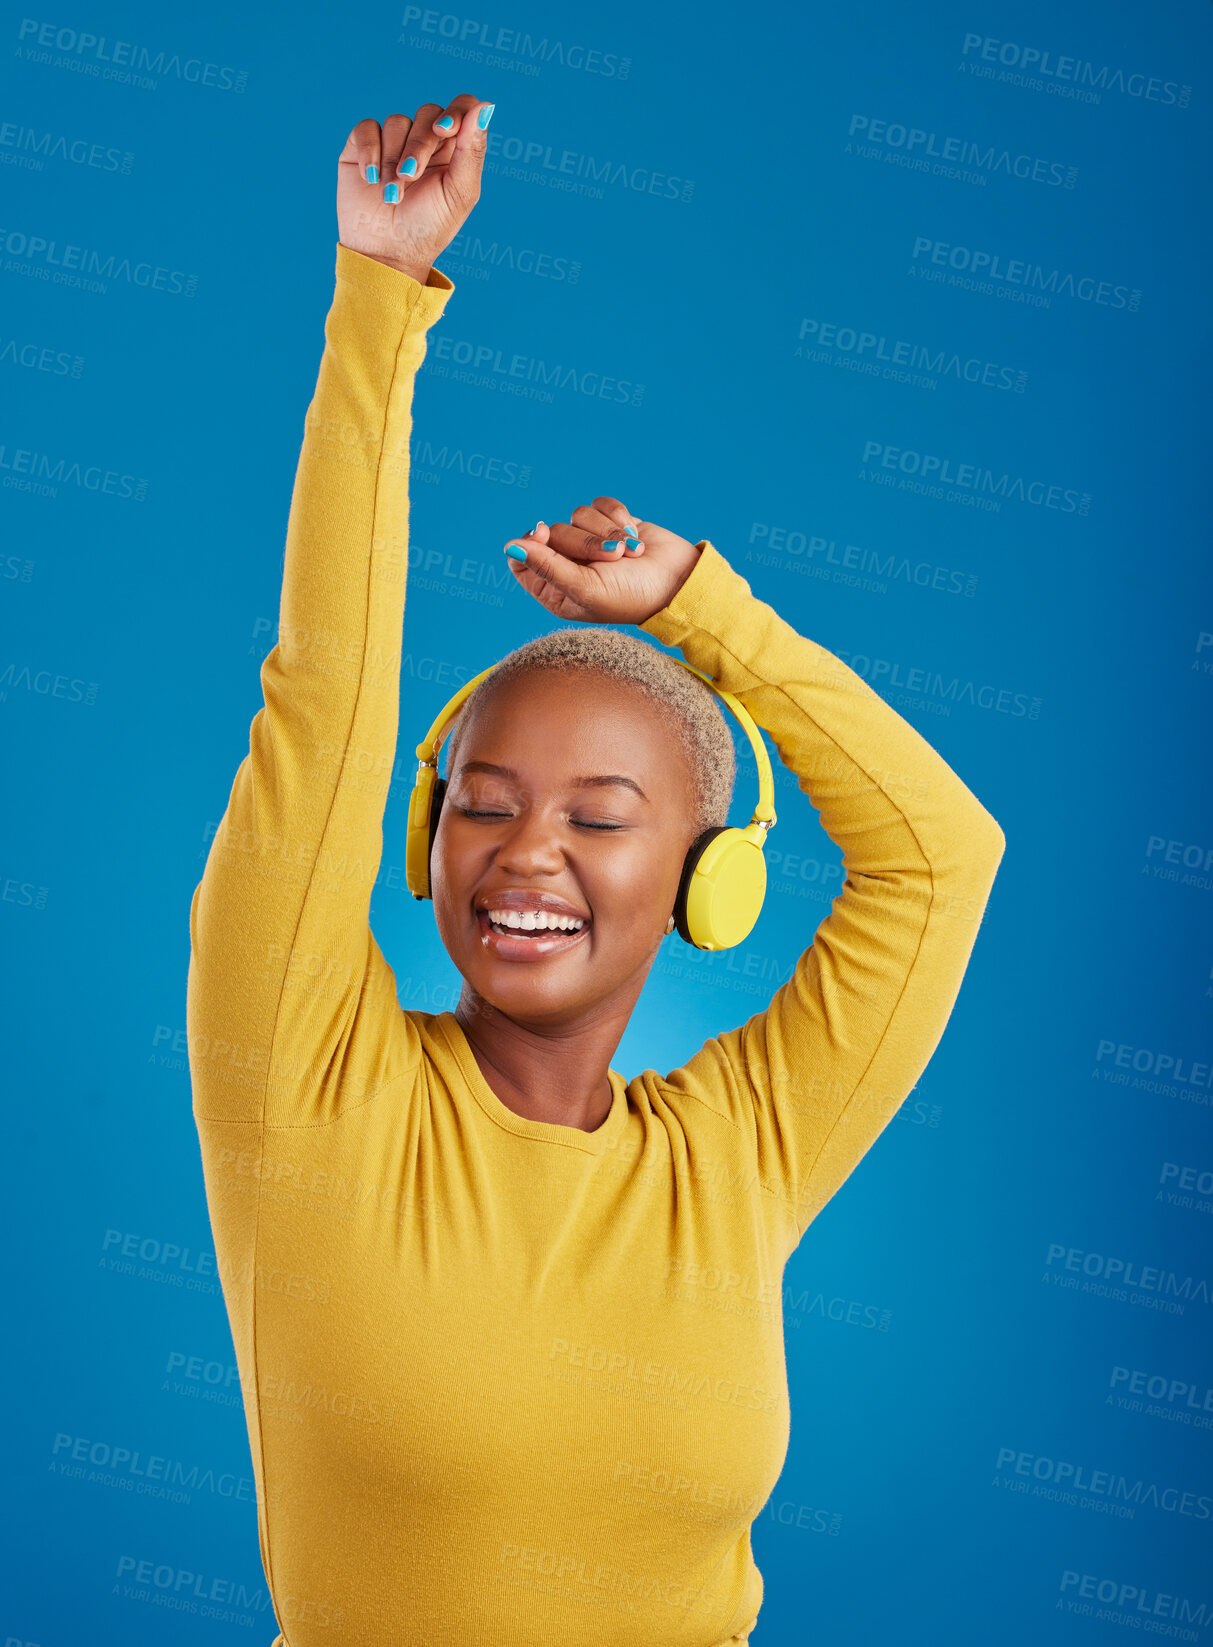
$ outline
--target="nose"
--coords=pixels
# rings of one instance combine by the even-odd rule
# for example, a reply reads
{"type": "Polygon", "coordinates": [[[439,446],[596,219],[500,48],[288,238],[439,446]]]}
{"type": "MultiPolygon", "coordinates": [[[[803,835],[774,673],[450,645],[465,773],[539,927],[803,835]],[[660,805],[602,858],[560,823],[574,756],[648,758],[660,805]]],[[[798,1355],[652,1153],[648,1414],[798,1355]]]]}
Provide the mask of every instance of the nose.
{"type": "Polygon", "coordinates": [[[521,876],[559,873],[564,867],[564,854],[558,840],[558,829],[554,820],[546,814],[544,808],[523,806],[498,843],[495,854],[496,866],[504,872],[521,876]]]}

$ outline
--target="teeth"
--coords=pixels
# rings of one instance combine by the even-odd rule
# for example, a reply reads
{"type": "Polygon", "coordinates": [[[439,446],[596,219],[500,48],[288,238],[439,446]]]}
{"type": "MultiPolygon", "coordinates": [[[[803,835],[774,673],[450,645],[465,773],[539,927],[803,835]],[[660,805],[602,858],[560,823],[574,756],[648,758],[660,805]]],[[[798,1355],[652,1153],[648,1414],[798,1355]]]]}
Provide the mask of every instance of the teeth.
{"type": "Polygon", "coordinates": [[[496,925],[517,930],[529,931],[544,930],[577,931],[585,923],[579,918],[539,911],[488,910],[489,918],[496,925]]]}

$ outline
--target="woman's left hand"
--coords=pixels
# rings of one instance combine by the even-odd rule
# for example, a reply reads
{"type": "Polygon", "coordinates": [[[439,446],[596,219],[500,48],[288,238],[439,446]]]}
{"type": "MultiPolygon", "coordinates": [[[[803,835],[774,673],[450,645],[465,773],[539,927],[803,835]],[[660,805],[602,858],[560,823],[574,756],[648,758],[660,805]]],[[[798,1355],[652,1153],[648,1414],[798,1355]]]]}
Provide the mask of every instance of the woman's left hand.
{"type": "Polygon", "coordinates": [[[587,623],[640,624],[666,606],[697,564],[701,552],[691,542],[653,523],[639,519],[618,499],[604,496],[574,510],[570,522],[541,523],[529,534],[508,541],[526,551],[525,562],[511,556],[508,561],[517,581],[544,607],[560,618],[587,623]]]}

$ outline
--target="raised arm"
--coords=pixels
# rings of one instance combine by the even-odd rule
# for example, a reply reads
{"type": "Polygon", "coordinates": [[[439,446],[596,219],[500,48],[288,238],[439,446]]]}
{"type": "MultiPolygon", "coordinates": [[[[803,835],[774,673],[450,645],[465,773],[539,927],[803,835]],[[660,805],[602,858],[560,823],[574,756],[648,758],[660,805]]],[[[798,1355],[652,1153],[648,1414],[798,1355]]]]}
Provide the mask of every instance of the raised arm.
{"type": "Polygon", "coordinates": [[[844,886],[789,978],[765,1009],[738,1028],[710,1038],[686,1064],[663,1078],[669,1095],[684,1094],[718,1113],[760,1184],[786,1204],[799,1234],[849,1175],[912,1089],[941,1038],[956,999],[1006,842],[999,825],[927,741],[840,659],[798,632],[759,598],[709,541],[694,544],[629,513],[617,499],[601,498],[562,522],[521,540],[527,560],[511,563],[530,593],[558,615],[588,621],[637,623],[737,697],[772,740],[843,853],[844,886]],[[634,528],[642,541],[635,553],[603,561],[602,541],[634,528]]]}
{"type": "Polygon", "coordinates": [[[771,738],[843,853],[844,886],[788,979],[765,1008],[739,1028],[712,1038],[667,1083],[719,1106],[753,1143],[756,1173],[791,1204],[800,1234],[854,1169],[914,1086],[939,1042],[957,997],[1005,844],[1000,826],[929,743],[851,669],[823,647],[801,635],[762,600],[708,541],[694,570],[669,603],[642,626],[734,694],[771,738]]]}
{"type": "Polygon", "coordinates": [[[477,198],[486,140],[477,100],[463,95],[446,109],[426,104],[415,117],[362,122],[351,134],[339,161],[336,283],[316,390],[307,414],[288,524],[278,642],[260,670],[264,697],[192,905],[187,1021],[195,1115],[210,1120],[312,1125],[369,1096],[415,1056],[391,971],[369,931],[370,896],[382,852],[382,818],[395,751],[407,553],[409,443],[414,376],[423,359],[428,328],[440,317],[453,286],[431,263],[460,229],[477,198]],[[412,179],[402,168],[410,156],[418,161],[412,179]]]}

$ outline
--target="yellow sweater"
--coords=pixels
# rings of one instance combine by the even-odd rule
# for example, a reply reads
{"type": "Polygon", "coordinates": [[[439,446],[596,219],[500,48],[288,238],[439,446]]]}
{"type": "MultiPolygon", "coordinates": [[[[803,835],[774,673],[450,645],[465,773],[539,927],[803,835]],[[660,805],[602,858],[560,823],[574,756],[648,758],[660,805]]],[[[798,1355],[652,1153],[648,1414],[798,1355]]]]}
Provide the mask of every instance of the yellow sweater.
{"type": "MultiPolygon", "coordinates": [[[[681,591],[642,627],[735,693],[769,734],[844,854],[845,886],[767,1010],[710,1039],[679,1070],[611,1076],[615,1104],[595,1133],[518,1117],[490,1089],[453,1014],[403,1010],[367,920],[396,741],[406,554],[408,449],[414,375],[453,285],[436,271],[425,286],[339,245],[326,346],[306,425],[289,521],[279,641],[261,670],[264,699],[191,909],[189,1056],[208,1201],[241,1377],[257,1487],[261,1552],[285,1645],[362,1647],[714,1647],[745,1642],[763,1598],[749,1530],[780,1475],[790,1430],[781,1312],[782,1269],[812,1219],[847,1178],[917,1081],[948,1022],[1005,843],[999,826],[929,744],[852,671],[762,603],[710,542],[681,591]]],[[[409,745],[431,712],[406,708],[409,745]]]]}

